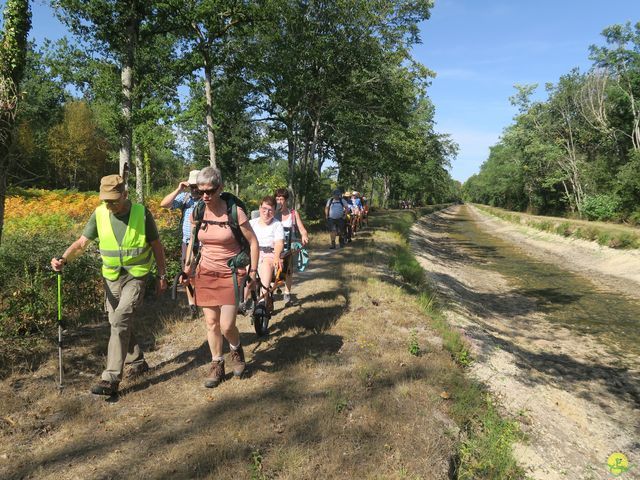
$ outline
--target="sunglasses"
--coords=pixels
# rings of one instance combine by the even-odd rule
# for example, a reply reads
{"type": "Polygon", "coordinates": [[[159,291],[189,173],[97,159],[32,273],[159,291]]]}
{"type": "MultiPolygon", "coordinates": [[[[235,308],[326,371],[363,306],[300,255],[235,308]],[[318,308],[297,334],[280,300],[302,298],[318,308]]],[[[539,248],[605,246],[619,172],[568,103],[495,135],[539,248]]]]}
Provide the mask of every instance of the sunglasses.
{"type": "Polygon", "coordinates": [[[199,189],[197,190],[200,195],[202,195],[206,194],[210,196],[214,194],[218,189],[218,187],[214,188],[213,188],[205,190],[199,189]]]}
{"type": "Polygon", "coordinates": [[[266,213],[273,213],[274,210],[271,208],[264,207],[260,207],[260,211],[261,210],[266,213]]]}

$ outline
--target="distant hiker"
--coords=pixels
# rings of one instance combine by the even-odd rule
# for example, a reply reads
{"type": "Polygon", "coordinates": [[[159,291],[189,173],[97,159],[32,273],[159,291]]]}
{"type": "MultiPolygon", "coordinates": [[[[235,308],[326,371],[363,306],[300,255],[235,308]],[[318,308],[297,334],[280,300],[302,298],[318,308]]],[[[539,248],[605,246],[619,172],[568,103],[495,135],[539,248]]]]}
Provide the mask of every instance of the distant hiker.
{"type": "MultiPolygon", "coordinates": [[[[200,170],[191,170],[187,181],[181,181],[176,189],[164,197],[160,203],[160,207],[172,209],[180,209],[182,213],[181,223],[182,229],[181,260],[181,264],[184,269],[185,256],[191,233],[191,215],[194,207],[201,196],[198,189],[197,182],[197,176],[200,170]]],[[[186,291],[192,318],[198,318],[198,311],[193,298],[188,289],[186,291]]]]}
{"type": "Polygon", "coordinates": [[[369,203],[367,197],[363,196],[362,195],[361,199],[363,207],[362,221],[368,228],[369,203]]]}
{"type": "Polygon", "coordinates": [[[102,374],[100,382],[91,388],[91,392],[98,395],[115,395],[123,375],[123,367],[127,365],[126,377],[138,376],[149,369],[134,334],[134,314],[140,307],[143,301],[145,286],[155,258],[159,277],[158,294],[167,288],[165,255],[154,219],[146,207],[128,200],[123,179],[118,175],[109,175],[101,179],[99,197],[103,203],[94,211],[79,238],[69,246],[60,259],[52,258],[51,265],[55,271],[61,271],[65,265],[81,255],[92,240],[98,240],[98,246],[102,259],[102,271],[106,296],[106,303],[111,331],[108,347],[106,368],[102,374]]]}
{"type": "Polygon", "coordinates": [[[335,250],[336,246],[335,240],[338,235],[340,247],[343,247],[345,242],[345,220],[349,207],[347,201],[342,198],[342,191],[336,188],[333,192],[333,196],[327,201],[325,208],[325,217],[330,232],[331,244],[330,248],[335,250]]]}
{"type": "MultiPolygon", "coordinates": [[[[284,252],[290,251],[291,243],[299,240],[304,247],[308,244],[308,235],[301,218],[298,210],[290,209],[288,205],[289,191],[285,187],[275,190],[274,194],[277,205],[275,219],[281,222],[284,230],[285,239],[284,240],[284,252]]],[[[289,304],[291,300],[291,291],[293,276],[293,270],[286,276],[284,298],[285,305],[289,304]]]]}
{"type": "Polygon", "coordinates": [[[248,270],[250,285],[255,281],[259,254],[257,239],[249,224],[244,205],[237,198],[222,190],[223,185],[220,171],[212,167],[206,167],[197,174],[197,183],[203,202],[194,209],[191,220],[193,228],[185,264],[185,282],[191,282],[195,288],[195,302],[197,306],[202,307],[206,328],[207,339],[212,356],[212,362],[204,384],[208,388],[213,388],[225,379],[225,367],[223,353],[223,336],[230,345],[234,376],[240,377],[244,372],[246,364],[236,320],[240,289],[248,270]],[[236,270],[230,266],[241,254],[245,259],[236,270]],[[250,250],[250,257],[243,252],[246,244],[250,250]]]}

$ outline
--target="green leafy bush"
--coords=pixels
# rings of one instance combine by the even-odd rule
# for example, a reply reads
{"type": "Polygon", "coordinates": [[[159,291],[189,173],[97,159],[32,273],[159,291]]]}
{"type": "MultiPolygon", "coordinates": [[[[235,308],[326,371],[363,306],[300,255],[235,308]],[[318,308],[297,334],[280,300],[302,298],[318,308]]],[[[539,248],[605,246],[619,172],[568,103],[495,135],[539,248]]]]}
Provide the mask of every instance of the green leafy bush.
{"type": "Polygon", "coordinates": [[[587,196],[584,201],[582,207],[582,213],[588,220],[609,220],[614,218],[619,210],[620,202],[619,198],[615,195],[605,194],[599,194],[597,195],[587,196]]]}
{"type": "MultiPolygon", "coordinates": [[[[10,337],[45,333],[47,329],[55,327],[57,323],[57,276],[50,268],[50,260],[53,256],[61,254],[74,238],[69,232],[57,231],[50,227],[44,227],[40,233],[27,236],[8,235],[4,237],[0,250],[0,336],[10,337]]],[[[93,318],[100,310],[102,302],[101,281],[99,275],[100,261],[94,249],[64,268],[63,277],[63,301],[65,321],[75,323],[89,317],[93,318]]]]}

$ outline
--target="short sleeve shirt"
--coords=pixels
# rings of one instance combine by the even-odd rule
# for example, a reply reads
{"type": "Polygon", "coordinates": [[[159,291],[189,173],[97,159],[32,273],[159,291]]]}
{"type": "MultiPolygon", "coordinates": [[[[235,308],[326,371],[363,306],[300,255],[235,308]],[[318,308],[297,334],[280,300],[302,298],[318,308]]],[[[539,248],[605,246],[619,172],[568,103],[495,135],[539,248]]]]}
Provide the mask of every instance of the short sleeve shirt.
{"type": "Polygon", "coordinates": [[[260,221],[260,217],[249,221],[256,235],[260,247],[274,247],[274,242],[279,240],[284,241],[284,230],[281,222],[277,220],[273,219],[269,225],[263,225],[260,221]]]}
{"type": "MultiPolygon", "coordinates": [[[[204,271],[213,271],[223,273],[231,271],[226,263],[230,258],[238,254],[241,250],[241,246],[236,239],[231,228],[228,224],[228,216],[226,213],[218,217],[205,208],[202,227],[198,234],[198,239],[201,244],[201,259],[198,267],[204,271]],[[212,221],[217,223],[205,223],[208,221],[212,221]]],[[[240,207],[237,210],[239,225],[242,225],[248,221],[246,214],[240,207]]]]}
{"type": "Polygon", "coordinates": [[[340,219],[344,217],[343,207],[349,207],[348,203],[343,199],[337,200],[331,197],[327,202],[326,207],[330,208],[329,209],[329,219],[340,219]]]}
{"type": "Polygon", "coordinates": [[[189,192],[180,192],[173,201],[170,207],[172,209],[181,209],[183,217],[182,230],[182,239],[183,243],[188,243],[191,235],[191,215],[196,203],[198,203],[193,198],[189,192]]]}
{"type": "MultiPolygon", "coordinates": [[[[124,237],[129,220],[130,212],[130,208],[128,211],[121,215],[115,215],[110,212],[109,216],[116,240],[120,244],[124,237]]],[[[145,233],[147,244],[159,239],[157,227],[150,211],[145,206],[145,233]]],[[[83,231],[82,235],[91,240],[96,240],[98,237],[98,231],[95,211],[94,210],[83,231]]]]}

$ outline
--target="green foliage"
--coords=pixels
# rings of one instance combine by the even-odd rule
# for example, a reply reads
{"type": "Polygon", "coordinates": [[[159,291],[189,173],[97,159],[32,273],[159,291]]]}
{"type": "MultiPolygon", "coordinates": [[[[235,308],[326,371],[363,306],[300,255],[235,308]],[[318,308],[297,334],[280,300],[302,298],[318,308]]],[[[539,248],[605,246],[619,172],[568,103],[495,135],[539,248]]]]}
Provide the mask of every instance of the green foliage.
{"type": "Polygon", "coordinates": [[[263,460],[261,453],[257,450],[251,452],[250,471],[251,469],[251,480],[264,480],[267,478],[263,471],[263,466],[262,464],[263,460]]]}
{"type": "Polygon", "coordinates": [[[425,282],[424,271],[419,263],[407,248],[409,247],[398,247],[392,259],[391,268],[399,274],[404,281],[415,287],[419,287],[423,286],[425,282]]]}
{"type": "Polygon", "coordinates": [[[408,350],[411,355],[416,356],[420,356],[421,354],[421,349],[418,340],[417,335],[417,331],[413,330],[412,329],[409,341],[408,350]]]}
{"type": "Polygon", "coordinates": [[[620,200],[617,195],[606,194],[601,194],[593,195],[585,197],[582,207],[582,212],[585,217],[590,220],[610,220],[614,218],[619,208],[620,200]]]}
{"type": "Polygon", "coordinates": [[[459,463],[456,478],[461,480],[492,479],[519,479],[524,478],[524,472],[517,465],[512,453],[512,445],[523,437],[516,422],[504,419],[500,416],[489,395],[483,393],[479,388],[474,390],[468,390],[464,392],[465,397],[454,406],[455,414],[467,418],[474,418],[471,422],[467,424],[467,434],[459,449],[459,463]]]}
{"type": "MultiPolygon", "coordinates": [[[[56,275],[50,269],[49,264],[52,256],[62,253],[73,239],[64,229],[59,229],[52,225],[43,224],[37,233],[27,235],[15,234],[7,234],[0,249],[0,336],[9,337],[36,335],[49,335],[57,324],[57,284],[56,275]]],[[[65,268],[63,275],[63,295],[64,317],[69,325],[95,318],[102,306],[102,284],[99,276],[100,260],[95,252],[81,257],[65,268]]]]}

